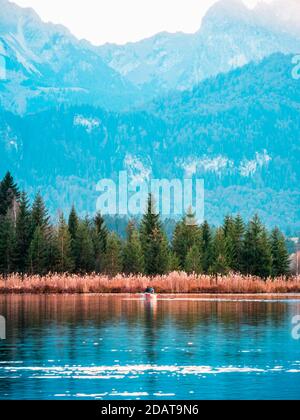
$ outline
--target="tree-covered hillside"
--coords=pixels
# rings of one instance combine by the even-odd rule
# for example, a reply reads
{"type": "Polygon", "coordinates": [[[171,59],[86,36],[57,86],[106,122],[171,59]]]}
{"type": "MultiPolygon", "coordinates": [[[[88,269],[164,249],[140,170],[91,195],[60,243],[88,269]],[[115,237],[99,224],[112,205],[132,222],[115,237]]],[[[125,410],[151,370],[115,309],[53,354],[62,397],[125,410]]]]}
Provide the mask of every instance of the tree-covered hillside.
{"type": "Polygon", "coordinates": [[[120,170],[127,169],[130,178],[136,177],[177,178],[182,179],[193,175],[205,179],[206,191],[206,216],[213,224],[219,224],[224,214],[240,212],[245,218],[249,218],[257,211],[267,224],[295,228],[299,227],[300,194],[298,187],[300,176],[299,162],[300,104],[300,81],[292,78],[292,57],[276,54],[257,64],[250,64],[242,68],[203,82],[191,91],[171,94],[150,104],[142,110],[129,113],[114,113],[87,106],[55,109],[21,117],[2,111],[0,115],[0,136],[1,176],[8,169],[32,192],[41,189],[52,212],[58,207],[68,210],[74,201],[81,213],[94,212],[97,195],[95,186],[101,177],[116,178],[120,170]]]}

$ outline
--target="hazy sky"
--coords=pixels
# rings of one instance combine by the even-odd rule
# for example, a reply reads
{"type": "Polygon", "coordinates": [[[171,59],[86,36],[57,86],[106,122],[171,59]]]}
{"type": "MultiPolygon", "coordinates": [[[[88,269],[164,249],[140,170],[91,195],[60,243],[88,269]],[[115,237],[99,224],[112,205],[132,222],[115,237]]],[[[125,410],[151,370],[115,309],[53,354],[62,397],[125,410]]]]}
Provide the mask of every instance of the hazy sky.
{"type": "MultiPolygon", "coordinates": [[[[68,27],[74,35],[80,38],[85,38],[96,44],[102,44],[106,42],[124,43],[130,41],[136,41],[162,31],[177,32],[175,31],[194,32],[200,27],[201,19],[207,10],[216,0],[13,0],[13,2],[25,7],[33,7],[43,20],[62,24],[68,27]]],[[[243,0],[251,6],[255,5],[260,0],[243,0]]]]}

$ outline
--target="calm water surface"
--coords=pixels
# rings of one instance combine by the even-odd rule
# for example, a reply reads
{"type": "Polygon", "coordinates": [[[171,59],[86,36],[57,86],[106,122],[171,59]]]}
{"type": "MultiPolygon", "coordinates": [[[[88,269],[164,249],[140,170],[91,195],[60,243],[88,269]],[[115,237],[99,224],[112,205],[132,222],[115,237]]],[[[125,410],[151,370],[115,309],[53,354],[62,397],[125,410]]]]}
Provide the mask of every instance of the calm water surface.
{"type": "Polygon", "coordinates": [[[254,297],[213,297],[209,296],[193,297],[179,296],[175,298],[163,297],[156,302],[146,302],[126,296],[0,296],[0,314],[7,318],[7,340],[0,340],[0,399],[187,399],[300,399],[300,342],[292,338],[292,317],[300,314],[300,298],[278,297],[274,300],[254,297]]]}

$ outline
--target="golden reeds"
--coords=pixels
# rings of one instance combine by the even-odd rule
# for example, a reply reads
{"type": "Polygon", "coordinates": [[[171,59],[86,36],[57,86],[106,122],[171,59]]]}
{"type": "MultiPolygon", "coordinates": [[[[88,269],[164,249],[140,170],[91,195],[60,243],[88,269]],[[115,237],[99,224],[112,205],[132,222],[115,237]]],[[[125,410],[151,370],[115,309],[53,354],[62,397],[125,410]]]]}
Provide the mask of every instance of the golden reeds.
{"type": "Polygon", "coordinates": [[[0,293],[32,293],[36,294],[53,293],[67,294],[76,293],[140,293],[149,285],[153,286],[157,293],[237,293],[241,294],[272,293],[300,293],[300,277],[292,277],[288,278],[282,277],[274,279],[270,278],[265,280],[255,277],[232,274],[225,276],[188,275],[186,273],[174,272],[167,275],[150,277],[139,275],[126,276],[121,274],[111,278],[107,276],[94,274],[84,275],[52,274],[44,276],[28,276],[22,277],[18,275],[10,275],[9,277],[0,279],[0,293]]]}

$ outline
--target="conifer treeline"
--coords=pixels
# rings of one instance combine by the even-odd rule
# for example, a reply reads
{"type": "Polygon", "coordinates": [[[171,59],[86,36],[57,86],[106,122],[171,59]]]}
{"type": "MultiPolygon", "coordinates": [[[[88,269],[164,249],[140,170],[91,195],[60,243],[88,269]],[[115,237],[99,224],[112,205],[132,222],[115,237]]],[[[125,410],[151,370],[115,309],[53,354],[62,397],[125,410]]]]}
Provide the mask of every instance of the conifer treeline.
{"type": "Polygon", "coordinates": [[[73,206],[67,221],[61,213],[57,226],[52,225],[41,195],[38,193],[31,207],[26,193],[21,193],[8,172],[0,184],[0,273],[5,276],[11,273],[44,275],[50,272],[88,273],[93,272],[114,275],[118,273],[155,275],[180,270],[190,273],[225,274],[231,271],[263,277],[287,275],[289,267],[289,258],[283,234],[276,227],[270,234],[256,216],[246,225],[240,216],[234,217],[227,216],[222,227],[214,229],[205,221],[200,227],[195,222],[193,214],[189,212],[176,226],[171,243],[169,243],[158,214],[154,210],[153,198],[149,196],[147,209],[139,226],[130,221],[127,230],[127,237],[124,242],[114,233],[108,231],[102,216],[98,214],[93,218],[79,219],[73,206]]]}

